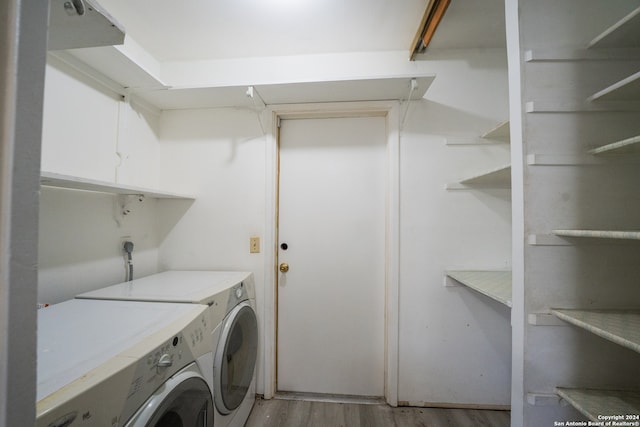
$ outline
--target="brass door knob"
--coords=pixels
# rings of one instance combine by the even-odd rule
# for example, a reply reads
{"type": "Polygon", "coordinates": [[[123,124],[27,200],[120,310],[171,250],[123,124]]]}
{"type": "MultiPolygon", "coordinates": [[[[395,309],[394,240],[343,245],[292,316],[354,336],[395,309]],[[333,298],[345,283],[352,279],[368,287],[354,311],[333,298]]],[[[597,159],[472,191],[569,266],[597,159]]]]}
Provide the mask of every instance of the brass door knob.
{"type": "Polygon", "coordinates": [[[286,263],[281,263],[279,267],[280,272],[285,273],[289,271],[289,265],[286,263]]]}

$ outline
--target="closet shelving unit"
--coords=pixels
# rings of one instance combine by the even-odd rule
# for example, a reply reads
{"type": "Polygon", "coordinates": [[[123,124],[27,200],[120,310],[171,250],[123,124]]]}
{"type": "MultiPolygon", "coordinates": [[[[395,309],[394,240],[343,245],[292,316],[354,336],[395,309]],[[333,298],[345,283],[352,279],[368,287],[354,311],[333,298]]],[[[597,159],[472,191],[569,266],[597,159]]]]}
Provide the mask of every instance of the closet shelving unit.
{"type": "MultiPolygon", "coordinates": [[[[451,279],[457,283],[467,287],[496,301],[510,308],[512,307],[512,284],[511,271],[465,270],[450,270],[445,273],[447,279],[451,279]]],[[[451,183],[447,185],[447,190],[478,189],[511,189],[511,168],[509,164],[463,180],[457,183],[451,183]]],[[[506,143],[510,142],[510,133],[509,120],[502,122],[481,136],[481,138],[506,143]]]]}
{"type": "Polygon", "coordinates": [[[640,310],[578,310],[552,309],[551,312],[557,317],[571,324],[586,330],[596,335],[622,346],[640,353],[640,310]]]}
{"type": "Polygon", "coordinates": [[[605,230],[581,230],[553,230],[553,234],[563,237],[584,238],[608,239],[631,240],[640,240],[640,231],[627,231],[605,230]]]}
{"type": "Polygon", "coordinates": [[[511,165],[505,165],[500,167],[462,180],[456,183],[447,184],[447,190],[481,189],[511,189],[511,165]]]}
{"type": "MultiPolygon", "coordinates": [[[[640,310],[602,310],[552,309],[551,313],[563,321],[636,352],[640,353],[640,310]]],[[[604,414],[629,415],[640,415],[640,391],[624,390],[589,389],[557,387],[556,393],[581,413],[593,421],[602,421],[597,417],[604,414]]],[[[640,48],[640,6],[598,36],[588,45],[588,49],[613,48],[640,48]]],[[[599,91],[588,98],[590,103],[607,102],[640,102],[640,70],[631,75],[599,91]]],[[[553,230],[553,234],[563,237],[601,239],[640,240],[640,231],[600,230],[578,230],[553,230]]],[[[640,135],[603,145],[589,151],[592,156],[612,156],[625,157],[640,154],[640,135]]]]}
{"type": "Polygon", "coordinates": [[[447,277],[492,299],[511,308],[512,304],[512,283],[510,271],[446,271],[447,277]]]}
{"type": "Polygon", "coordinates": [[[640,71],[630,76],[627,77],[600,91],[590,97],[588,101],[636,101],[640,96],[640,71]]]}
{"type": "MultiPolygon", "coordinates": [[[[511,165],[504,165],[499,167],[470,177],[454,183],[447,184],[446,190],[485,189],[511,189],[511,165]]],[[[482,135],[481,139],[500,141],[498,142],[509,143],[509,121],[503,121],[495,127],[482,135]]]]}
{"type": "Polygon", "coordinates": [[[195,200],[195,197],[191,195],[168,192],[140,187],[118,184],[102,181],[48,172],[42,172],[40,182],[42,186],[60,188],[106,193],[113,194],[122,195],[143,196],[151,198],[164,199],[195,200]]]}
{"type": "Polygon", "coordinates": [[[640,408],[640,392],[623,390],[603,390],[585,389],[557,388],[557,394],[584,415],[592,421],[603,421],[597,417],[604,414],[629,415],[638,414],[638,408],[640,408]]]}
{"type": "Polygon", "coordinates": [[[508,143],[510,139],[510,131],[509,120],[500,123],[495,127],[481,136],[481,138],[485,139],[496,140],[508,143]]]}
{"type": "Polygon", "coordinates": [[[589,151],[589,154],[596,156],[623,156],[640,155],[640,135],[639,135],[601,146],[593,149],[589,151]]]}

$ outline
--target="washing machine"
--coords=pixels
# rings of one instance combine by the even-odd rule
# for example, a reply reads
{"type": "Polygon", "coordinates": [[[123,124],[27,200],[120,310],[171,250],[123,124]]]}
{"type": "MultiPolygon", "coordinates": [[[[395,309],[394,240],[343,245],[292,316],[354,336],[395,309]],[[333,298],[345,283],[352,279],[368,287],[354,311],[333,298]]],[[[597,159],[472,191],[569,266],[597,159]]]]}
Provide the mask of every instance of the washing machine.
{"type": "Polygon", "coordinates": [[[208,314],[205,307],[196,305],[115,301],[81,300],[73,299],[38,311],[37,382],[36,427],[78,427],[87,426],[112,427],[213,426],[214,416],[212,391],[198,366],[212,359],[208,314]]]}
{"type": "Polygon", "coordinates": [[[185,303],[203,305],[207,307],[211,321],[210,336],[211,336],[213,361],[209,366],[199,366],[213,391],[214,405],[214,427],[243,427],[255,402],[255,370],[258,342],[258,328],[255,310],[255,287],[253,274],[249,272],[207,271],[167,271],[81,294],[75,297],[81,299],[185,303]]]}

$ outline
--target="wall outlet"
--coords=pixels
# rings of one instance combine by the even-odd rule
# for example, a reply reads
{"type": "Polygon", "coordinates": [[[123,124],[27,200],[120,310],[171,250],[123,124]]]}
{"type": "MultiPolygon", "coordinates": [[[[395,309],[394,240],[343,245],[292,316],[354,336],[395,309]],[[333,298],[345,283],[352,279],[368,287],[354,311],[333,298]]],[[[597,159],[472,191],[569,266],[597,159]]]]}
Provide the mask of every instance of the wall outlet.
{"type": "Polygon", "coordinates": [[[260,253],[260,238],[258,237],[250,237],[250,253],[260,253]]]}

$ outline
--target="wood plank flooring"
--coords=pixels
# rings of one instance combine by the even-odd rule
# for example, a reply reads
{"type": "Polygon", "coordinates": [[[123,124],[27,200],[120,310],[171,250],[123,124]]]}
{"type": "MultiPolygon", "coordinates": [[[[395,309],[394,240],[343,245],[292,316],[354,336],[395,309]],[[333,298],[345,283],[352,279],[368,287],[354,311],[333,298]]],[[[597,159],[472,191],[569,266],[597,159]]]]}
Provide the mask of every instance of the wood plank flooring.
{"type": "Polygon", "coordinates": [[[510,423],[510,413],[506,411],[403,407],[393,408],[384,404],[331,403],[314,401],[273,399],[269,400],[257,399],[245,427],[412,427],[508,427],[510,423]]]}

